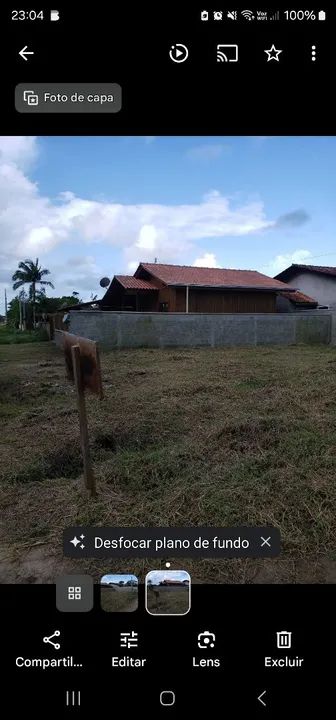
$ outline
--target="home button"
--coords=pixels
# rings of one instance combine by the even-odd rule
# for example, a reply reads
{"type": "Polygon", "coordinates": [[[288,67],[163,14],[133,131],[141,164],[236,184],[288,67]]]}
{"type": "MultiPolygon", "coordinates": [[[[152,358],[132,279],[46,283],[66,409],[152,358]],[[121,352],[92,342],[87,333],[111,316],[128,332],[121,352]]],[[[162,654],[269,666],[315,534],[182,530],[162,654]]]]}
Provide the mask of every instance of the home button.
{"type": "Polygon", "coordinates": [[[162,691],[160,694],[160,704],[163,706],[173,706],[175,703],[175,694],[174,692],[170,690],[165,690],[167,691],[162,691]]]}

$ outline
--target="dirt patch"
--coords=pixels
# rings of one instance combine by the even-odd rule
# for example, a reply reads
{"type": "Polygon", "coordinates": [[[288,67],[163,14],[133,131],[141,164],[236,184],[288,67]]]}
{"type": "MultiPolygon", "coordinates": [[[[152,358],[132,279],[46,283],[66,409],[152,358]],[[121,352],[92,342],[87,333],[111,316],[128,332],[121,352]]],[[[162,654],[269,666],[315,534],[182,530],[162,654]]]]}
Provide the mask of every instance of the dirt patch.
{"type": "Polygon", "coordinates": [[[62,558],[61,554],[53,554],[48,546],[41,545],[36,547],[26,548],[21,548],[19,557],[15,559],[11,556],[9,548],[1,546],[0,551],[0,583],[5,584],[19,583],[34,584],[54,583],[58,575],[63,574],[71,574],[74,570],[72,560],[62,558]]]}

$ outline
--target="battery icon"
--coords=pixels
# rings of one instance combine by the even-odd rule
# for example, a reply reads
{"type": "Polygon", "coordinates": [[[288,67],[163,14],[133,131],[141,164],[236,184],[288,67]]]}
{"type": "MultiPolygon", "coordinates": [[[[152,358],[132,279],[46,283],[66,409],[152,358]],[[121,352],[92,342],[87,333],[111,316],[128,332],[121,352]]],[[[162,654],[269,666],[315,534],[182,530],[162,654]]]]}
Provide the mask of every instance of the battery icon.
{"type": "Polygon", "coordinates": [[[326,20],[326,12],[322,10],[318,12],[318,20],[322,20],[322,21],[326,20]]]}
{"type": "Polygon", "coordinates": [[[60,19],[59,10],[50,10],[50,20],[53,21],[58,21],[60,19]]]}

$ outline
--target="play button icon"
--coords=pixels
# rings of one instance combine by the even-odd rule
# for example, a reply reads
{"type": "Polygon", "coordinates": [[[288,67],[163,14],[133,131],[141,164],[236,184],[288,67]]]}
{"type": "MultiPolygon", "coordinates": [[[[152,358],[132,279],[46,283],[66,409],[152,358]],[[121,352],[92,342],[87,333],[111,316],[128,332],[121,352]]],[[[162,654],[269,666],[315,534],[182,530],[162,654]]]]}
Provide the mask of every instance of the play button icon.
{"type": "Polygon", "coordinates": [[[171,60],[176,63],[181,63],[187,60],[189,53],[188,48],[183,44],[175,44],[177,45],[172,45],[170,49],[169,54],[171,60]]]}

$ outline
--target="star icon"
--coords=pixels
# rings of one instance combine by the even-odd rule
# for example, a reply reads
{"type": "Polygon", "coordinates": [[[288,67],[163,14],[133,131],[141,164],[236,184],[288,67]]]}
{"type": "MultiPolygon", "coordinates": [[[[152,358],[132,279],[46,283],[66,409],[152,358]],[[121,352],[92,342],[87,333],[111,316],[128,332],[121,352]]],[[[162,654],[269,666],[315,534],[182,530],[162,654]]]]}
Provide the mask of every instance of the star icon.
{"type": "Polygon", "coordinates": [[[279,62],[279,56],[281,52],[282,54],[282,50],[278,50],[276,49],[274,44],[272,44],[271,48],[268,50],[264,50],[264,52],[268,55],[267,62],[274,60],[278,62],[279,62]]]}
{"type": "Polygon", "coordinates": [[[71,542],[74,546],[76,548],[79,543],[80,545],[80,540],[75,536],[71,541],[70,539],[70,544],[71,542]]]}

